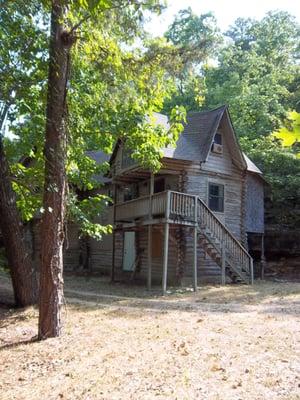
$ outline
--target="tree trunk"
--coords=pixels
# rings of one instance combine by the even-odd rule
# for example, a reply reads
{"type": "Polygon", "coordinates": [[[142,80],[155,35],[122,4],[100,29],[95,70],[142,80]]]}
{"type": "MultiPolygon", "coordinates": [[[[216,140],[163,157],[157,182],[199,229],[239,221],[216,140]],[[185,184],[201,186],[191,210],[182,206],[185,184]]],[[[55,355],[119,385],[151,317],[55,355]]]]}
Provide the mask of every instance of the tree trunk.
{"type": "Polygon", "coordinates": [[[66,11],[63,0],[52,0],[51,30],[49,57],[48,94],[47,100],[45,142],[44,148],[45,162],[45,181],[43,203],[44,212],[42,220],[41,235],[42,240],[41,253],[40,293],[39,310],[39,339],[60,336],[62,325],[61,314],[63,302],[63,249],[67,183],[65,167],[67,138],[65,121],[66,113],[66,97],[70,50],[74,40],[71,34],[65,31],[62,24],[65,19],[66,11]]]}
{"type": "MultiPolygon", "coordinates": [[[[29,252],[26,245],[24,228],[17,209],[16,202],[16,196],[11,184],[10,171],[8,163],[6,158],[1,135],[0,133],[0,225],[2,236],[11,276],[16,306],[23,307],[35,304],[37,300],[37,284],[35,271],[31,264],[29,252]]],[[[1,117],[2,123],[4,120],[4,114],[1,117]]],[[[6,114],[7,110],[2,111],[6,114]]]]}

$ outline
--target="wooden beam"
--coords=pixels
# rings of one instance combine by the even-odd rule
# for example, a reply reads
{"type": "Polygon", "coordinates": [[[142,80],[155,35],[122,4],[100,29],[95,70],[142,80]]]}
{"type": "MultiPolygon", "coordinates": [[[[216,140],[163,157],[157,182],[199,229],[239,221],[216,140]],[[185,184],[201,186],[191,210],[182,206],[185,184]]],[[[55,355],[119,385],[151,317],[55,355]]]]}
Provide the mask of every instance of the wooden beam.
{"type": "Polygon", "coordinates": [[[221,284],[224,285],[226,284],[226,259],[225,244],[223,239],[221,246],[221,284]]]}
{"type": "Polygon", "coordinates": [[[115,278],[115,239],[116,231],[115,233],[116,228],[115,223],[116,225],[116,211],[117,191],[117,186],[115,183],[113,186],[113,228],[112,247],[112,259],[111,278],[111,282],[114,282],[115,278]]]}
{"type": "MultiPolygon", "coordinates": [[[[152,280],[152,224],[149,224],[148,227],[148,267],[147,282],[147,286],[148,290],[151,290],[152,280]]],[[[149,220],[152,221],[152,198],[154,191],[154,175],[155,174],[151,173],[150,180],[150,184],[149,211],[149,220]]]]}
{"type": "Polygon", "coordinates": [[[265,264],[266,260],[265,259],[264,238],[264,234],[262,234],[261,237],[261,258],[260,262],[261,266],[261,279],[264,280],[265,268],[265,264]]]}
{"type": "Polygon", "coordinates": [[[194,251],[193,268],[193,286],[195,293],[197,290],[198,283],[197,280],[197,226],[195,226],[193,230],[194,230],[194,251]]]}
{"type": "Polygon", "coordinates": [[[147,289],[150,290],[151,290],[152,282],[152,225],[148,225],[148,251],[147,249],[148,257],[148,263],[147,280],[147,289]]]}
{"type": "Polygon", "coordinates": [[[162,287],[163,295],[167,294],[166,293],[167,287],[167,272],[168,264],[169,236],[169,225],[167,222],[164,227],[164,245],[163,264],[163,270],[162,283],[162,287]]]}

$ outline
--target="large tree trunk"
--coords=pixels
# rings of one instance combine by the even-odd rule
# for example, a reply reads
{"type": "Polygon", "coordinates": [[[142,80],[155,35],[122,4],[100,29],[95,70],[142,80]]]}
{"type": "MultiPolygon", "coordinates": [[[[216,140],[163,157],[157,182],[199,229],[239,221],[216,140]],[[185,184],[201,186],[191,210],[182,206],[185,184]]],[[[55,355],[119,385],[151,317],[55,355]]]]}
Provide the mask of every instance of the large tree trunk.
{"type": "Polygon", "coordinates": [[[51,31],[49,58],[48,95],[47,100],[45,143],[44,147],[45,163],[45,181],[43,202],[44,214],[42,219],[41,236],[42,241],[41,254],[39,317],[39,339],[60,336],[62,327],[61,314],[63,303],[63,249],[67,183],[65,167],[67,138],[65,121],[66,113],[66,95],[68,75],[70,49],[73,42],[72,36],[63,30],[63,23],[66,11],[63,0],[52,0],[51,31]]]}
{"type": "MultiPolygon", "coordinates": [[[[3,146],[2,137],[0,133],[0,226],[12,281],[16,306],[23,307],[30,305],[35,304],[37,300],[37,284],[35,271],[32,265],[28,249],[26,245],[24,228],[17,209],[16,202],[16,195],[12,188],[10,171],[3,146]]],[[[3,114],[1,120],[4,121],[4,114],[7,110],[2,110],[3,114]]]]}

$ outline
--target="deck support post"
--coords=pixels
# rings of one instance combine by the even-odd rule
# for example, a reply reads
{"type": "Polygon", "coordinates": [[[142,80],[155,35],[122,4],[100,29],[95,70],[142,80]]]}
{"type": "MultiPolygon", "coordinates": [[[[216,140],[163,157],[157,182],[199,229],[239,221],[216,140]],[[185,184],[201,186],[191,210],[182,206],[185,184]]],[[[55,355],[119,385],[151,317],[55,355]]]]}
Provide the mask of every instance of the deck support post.
{"type": "Polygon", "coordinates": [[[261,258],[260,262],[261,266],[261,279],[264,280],[265,268],[266,259],[265,258],[264,238],[264,234],[262,234],[261,237],[261,258]]]}
{"type": "Polygon", "coordinates": [[[250,262],[250,284],[253,285],[254,281],[254,271],[253,264],[253,260],[251,257],[250,262]]]}
{"type": "Polygon", "coordinates": [[[166,293],[167,287],[167,276],[168,260],[169,240],[169,223],[166,223],[164,226],[164,245],[163,264],[163,270],[162,283],[162,287],[163,295],[167,294],[166,293]]]}
{"type": "Polygon", "coordinates": [[[226,284],[226,260],[225,245],[224,241],[222,241],[221,248],[221,284],[224,285],[226,284]]]}
{"type": "Polygon", "coordinates": [[[115,252],[116,240],[115,236],[116,234],[115,230],[116,226],[116,212],[117,192],[117,186],[115,182],[113,185],[113,223],[112,242],[112,259],[111,278],[111,282],[114,282],[115,280],[115,252]]]}
{"type": "Polygon", "coordinates": [[[197,226],[195,226],[193,230],[194,238],[194,246],[193,251],[194,249],[193,264],[193,288],[196,293],[198,284],[197,279],[197,226]]]}
{"type": "Polygon", "coordinates": [[[147,282],[147,289],[150,290],[151,290],[152,282],[152,225],[148,225],[148,251],[147,249],[148,257],[148,265],[147,282]]]}
{"type": "Polygon", "coordinates": [[[148,260],[148,264],[147,283],[147,289],[151,291],[152,281],[152,226],[151,222],[152,218],[152,198],[154,191],[154,175],[155,174],[151,173],[150,178],[149,199],[149,214],[148,219],[149,217],[148,234],[148,246],[147,250],[148,260]]]}
{"type": "Polygon", "coordinates": [[[193,272],[193,286],[195,293],[197,290],[198,283],[197,274],[197,254],[198,234],[198,208],[197,210],[198,202],[198,198],[196,195],[194,198],[194,218],[195,226],[193,230],[194,238],[194,249],[193,272]]]}

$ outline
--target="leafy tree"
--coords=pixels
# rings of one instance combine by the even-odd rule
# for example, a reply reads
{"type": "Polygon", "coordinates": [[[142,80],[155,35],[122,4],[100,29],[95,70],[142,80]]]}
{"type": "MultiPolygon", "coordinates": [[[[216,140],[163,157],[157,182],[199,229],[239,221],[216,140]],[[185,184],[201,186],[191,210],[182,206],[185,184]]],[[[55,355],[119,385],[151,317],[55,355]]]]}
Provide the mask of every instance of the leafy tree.
{"type": "Polygon", "coordinates": [[[40,13],[41,7],[38,1],[33,1],[27,4],[18,0],[14,2],[2,1],[0,9],[0,39],[1,43],[0,56],[0,100],[2,107],[1,111],[0,136],[0,162],[1,166],[0,193],[0,224],[14,290],[16,305],[25,306],[34,303],[37,295],[35,274],[30,262],[29,253],[25,243],[24,231],[16,205],[16,196],[13,190],[12,175],[8,161],[2,133],[6,119],[13,122],[21,107],[28,106],[22,101],[25,93],[29,96],[29,88],[39,82],[41,72],[45,66],[41,46],[45,41],[45,34],[34,22],[34,16],[40,13]],[[24,42],[23,34],[27,36],[28,40],[24,42]]]}
{"type": "MultiPolygon", "coordinates": [[[[127,1],[115,3],[109,0],[98,2],[75,2],[68,8],[63,0],[52,1],[48,88],[44,152],[45,158],[45,175],[42,225],[41,234],[43,238],[41,260],[39,318],[39,339],[60,335],[61,329],[61,315],[63,295],[63,268],[62,251],[68,194],[67,173],[76,181],[76,173],[86,162],[83,153],[92,142],[110,149],[117,136],[126,139],[127,145],[133,149],[133,156],[145,166],[155,169],[159,167],[160,149],[176,140],[180,126],[178,122],[182,115],[179,109],[171,113],[171,129],[167,132],[157,128],[147,116],[160,107],[166,91],[164,84],[164,70],[158,62],[159,57],[151,57],[149,63],[147,51],[128,49],[139,32],[139,25],[144,9],[155,10],[160,7],[156,0],[145,3],[137,1],[127,1]],[[71,62],[74,53],[74,79],[71,62]],[[92,132],[90,141],[84,136],[92,132]],[[98,121],[94,118],[95,114],[100,116],[98,121]],[[82,40],[78,41],[79,30],[82,40]]],[[[85,200],[75,210],[75,215],[87,208],[85,200]]],[[[99,196],[92,201],[102,200],[99,196]]],[[[83,224],[86,228],[91,230],[90,226],[83,224]]]]}
{"type": "Polygon", "coordinates": [[[300,227],[299,207],[300,201],[300,159],[292,152],[290,148],[284,148],[279,140],[270,135],[267,137],[262,137],[255,139],[250,139],[245,137],[241,138],[241,143],[243,148],[249,156],[259,167],[264,172],[264,176],[271,188],[271,203],[268,207],[268,218],[267,223],[278,224],[281,226],[296,228],[300,227]]]}
{"type": "Polygon", "coordinates": [[[168,112],[175,105],[180,105],[185,107],[187,111],[199,109],[203,104],[205,97],[205,79],[200,69],[217,50],[222,40],[219,30],[216,25],[216,20],[212,14],[208,13],[198,16],[192,12],[191,7],[180,11],[165,34],[166,39],[175,46],[182,55],[181,60],[173,70],[172,73],[175,78],[173,90],[170,97],[166,100],[164,109],[168,112]]]}
{"type": "Polygon", "coordinates": [[[292,101],[293,94],[290,90],[297,75],[297,63],[299,59],[299,27],[294,18],[284,12],[270,12],[261,21],[238,19],[235,24],[226,34],[230,41],[222,50],[218,58],[219,64],[217,68],[207,68],[205,72],[207,91],[205,106],[209,108],[224,104],[229,104],[235,128],[239,135],[255,137],[269,134],[280,126],[281,122],[285,119],[292,101]]]}
{"type": "Polygon", "coordinates": [[[300,155],[300,114],[294,111],[288,113],[288,118],[284,125],[277,131],[273,133],[273,136],[282,141],[282,146],[289,148],[289,151],[293,151],[299,159],[300,155]]]}

